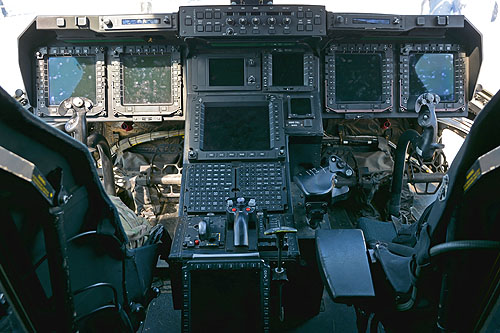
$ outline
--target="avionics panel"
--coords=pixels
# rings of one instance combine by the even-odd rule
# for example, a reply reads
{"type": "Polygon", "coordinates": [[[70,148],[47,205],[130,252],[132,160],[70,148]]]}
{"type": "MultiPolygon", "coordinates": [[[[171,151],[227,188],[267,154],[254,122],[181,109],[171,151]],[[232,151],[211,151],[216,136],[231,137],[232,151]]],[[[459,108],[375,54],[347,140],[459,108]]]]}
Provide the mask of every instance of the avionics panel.
{"type": "Polygon", "coordinates": [[[183,301],[183,332],[199,332],[206,331],[208,327],[215,327],[222,332],[229,332],[234,331],[236,327],[245,327],[243,331],[254,332],[269,332],[270,296],[270,284],[271,276],[269,267],[262,259],[249,259],[242,255],[239,260],[226,255],[210,260],[193,260],[184,265],[182,269],[183,301]],[[236,303],[239,310],[235,312],[233,308],[236,303]]]}
{"type": "Polygon", "coordinates": [[[177,29],[177,15],[175,12],[170,14],[151,14],[129,15],[119,15],[99,16],[99,27],[101,31],[120,30],[131,30],[164,29],[177,29]]]}
{"type": "Polygon", "coordinates": [[[401,46],[400,61],[400,78],[401,82],[400,99],[400,111],[414,111],[417,97],[422,94],[428,92],[438,94],[442,101],[436,106],[436,111],[443,112],[463,112],[467,113],[466,106],[466,82],[467,78],[466,67],[466,56],[459,45],[447,44],[406,44],[401,46]]]}
{"type": "Polygon", "coordinates": [[[326,91],[327,111],[337,113],[380,113],[392,111],[393,107],[394,80],[393,49],[392,44],[337,44],[331,46],[325,58],[326,64],[325,72],[326,78],[326,91]]]}
{"type": "Polygon", "coordinates": [[[275,96],[198,96],[191,101],[190,109],[189,140],[189,150],[188,157],[193,160],[219,160],[270,159],[283,158],[285,154],[285,141],[283,127],[283,101],[275,96]]]}
{"type": "Polygon", "coordinates": [[[278,49],[272,52],[264,53],[263,57],[264,61],[263,68],[263,89],[269,91],[311,91],[317,89],[318,85],[318,59],[310,52],[306,52],[298,50],[285,49],[278,49]]]}
{"type": "Polygon", "coordinates": [[[191,87],[193,91],[230,91],[257,90],[261,90],[261,64],[260,53],[245,54],[234,52],[229,52],[225,54],[207,54],[195,56],[188,60],[188,70],[192,82],[191,87]]]}
{"type": "Polygon", "coordinates": [[[157,116],[160,122],[162,117],[182,116],[181,93],[181,87],[182,83],[181,72],[180,54],[173,46],[159,45],[132,45],[130,46],[117,46],[110,49],[109,54],[110,63],[109,70],[109,95],[111,99],[112,111],[115,117],[128,116],[133,116],[135,120],[141,121],[141,116],[157,116]]]}
{"type": "Polygon", "coordinates": [[[321,112],[321,100],[319,92],[305,92],[286,95],[284,100],[286,117],[285,122],[285,132],[290,135],[297,136],[322,136],[323,132],[321,112]]]}
{"type": "Polygon", "coordinates": [[[218,6],[180,7],[180,37],[246,37],[253,38],[263,36],[269,37],[278,36],[326,36],[326,12],[324,6],[274,6],[260,5],[258,6],[218,6]]]}
{"type": "Polygon", "coordinates": [[[86,97],[92,101],[93,106],[87,116],[93,116],[97,115],[104,116],[106,108],[105,103],[105,48],[96,46],[51,46],[39,48],[36,52],[36,79],[35,83],[36,89],[36,114],[41,117],[61,117],[58,111],[60,103],[70,97],[86,97]]]}

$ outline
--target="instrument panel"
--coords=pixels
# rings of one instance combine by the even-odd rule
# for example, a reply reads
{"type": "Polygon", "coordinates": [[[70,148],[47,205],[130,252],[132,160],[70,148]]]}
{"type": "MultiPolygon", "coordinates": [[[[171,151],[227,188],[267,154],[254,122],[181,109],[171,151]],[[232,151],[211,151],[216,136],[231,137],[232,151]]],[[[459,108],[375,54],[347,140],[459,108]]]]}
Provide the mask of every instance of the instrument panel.
{"type": "Polygon", "coordinates": [[[75,27],[69,17],[39,17],[36,22],[38,35],[47,35],[42,45],[36,45],[34,50],[21,50],[21,60],[34,64],[27,90],[37,115],[51,122],[66,121],[70,115],[61,113],[59,106],[68,97],[86,97],[94,103],[87,114],[89,121],[114,121],[159,122],[167,120],[185,120],[192,107],[188,94],[236,94],[278,98],[284,113],[285,128],[297,132],[297,128],[309,129],[308,133],[318,132],[317,120],[332,118],[416,118],[415,103],[417,97],[426,92],[439,94],[442,100],[437,107],[438,117],[462,116],[467,114],[467,103],[471,96],[480,63],[477,52],[480,41],[460,38],[460,34],[474,32],[464,17],[418,16],[371,14],[345,14],[327,13],[322,6],[191,6],[180,8],[179,13],[141,15],[74,17],[75,27]]]}

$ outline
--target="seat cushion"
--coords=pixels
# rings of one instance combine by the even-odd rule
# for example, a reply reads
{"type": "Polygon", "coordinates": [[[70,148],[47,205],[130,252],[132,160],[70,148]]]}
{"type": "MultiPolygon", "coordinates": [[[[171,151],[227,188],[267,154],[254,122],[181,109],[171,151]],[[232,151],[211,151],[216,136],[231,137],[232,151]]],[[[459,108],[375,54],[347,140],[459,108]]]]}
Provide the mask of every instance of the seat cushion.
{"type": "Polygon", "coordinates": [[[366,242],[370,243],[378,241],[387,243],[392,242],[397,235],[396,230],[394,226],[391,222],[383,222],[363,217],[358,220],[358,226],[363,232],[366,242]]]}
{"type": "Polygon", "coordinates": [[[393,253],[383,246],[377,246],[375,249],[375,255],[380,263],[388,281],[389,281],[395,292],[402,294],[406,294],[410,291],[411,285],[410,266],[411,257],[400,256],[393,253]]]}

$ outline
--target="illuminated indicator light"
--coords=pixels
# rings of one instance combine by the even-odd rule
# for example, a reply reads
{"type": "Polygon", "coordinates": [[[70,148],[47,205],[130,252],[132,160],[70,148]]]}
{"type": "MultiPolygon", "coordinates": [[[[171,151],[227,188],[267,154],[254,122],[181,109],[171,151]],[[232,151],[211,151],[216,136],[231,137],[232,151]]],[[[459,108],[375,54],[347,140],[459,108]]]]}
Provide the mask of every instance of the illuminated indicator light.
{"type": "Polygon", "coordinates": [[[248,206],[246,209],[247,212],[251,210],[250,206],[249,208],[248,206]]]}
{"type": "Polygon", "coordinates": [[[197,239],[194,241],[195,245],[199,245],[200,241],[197,239]]]}
{"type": "Polygon", "coordinates": [[[232,208],[232,211],[235,212],[236,212],[237,209],[236,208],[232,208]]]}

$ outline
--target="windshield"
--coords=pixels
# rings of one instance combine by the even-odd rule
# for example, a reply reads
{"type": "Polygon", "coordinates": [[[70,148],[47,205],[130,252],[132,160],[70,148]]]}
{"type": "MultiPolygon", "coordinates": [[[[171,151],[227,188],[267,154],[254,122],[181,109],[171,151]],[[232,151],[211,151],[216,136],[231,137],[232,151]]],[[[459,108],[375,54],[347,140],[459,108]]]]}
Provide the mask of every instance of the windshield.
{"type": "MultiPolygon", "coordinates": [[[[228,5],[230,0],[187,0],[179,2],[174,1],[144,0],[112,0],[106,1],[98,0],[74,1],[50,0],[41,1],[37,0],[0,0],[1,13],[0,18],[0,39],[3,52],[0,53],[0,85],[12,95],[17,88],[24,88],[19,69],[17,47],[17,38],[34,18],[38,15],[111,14],[126,14],[154,12],[160,13],[174,12],[178,10],[179,5],[228,5]]],[[[325,5],[328,11],[337,12],[354,12],[404,14],[410,15],[427,14],[458,14],[465,15],[474,26],[480,30],[483,35],[483,63],[478,82],[488,91],[495,93],[500,89],[500,80],[498,80],[498,69],[497,56],[500,52],[500,45],[497,41],[500,30],[500,25],[498,17],[498,0],[492,0],[386,0],[382,1],[364,0],[348,1],[312,0],[276,0],[273,4],[302,4],[325,5]]]]}

